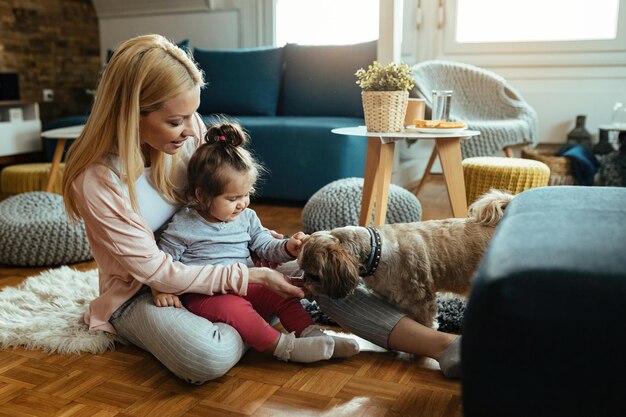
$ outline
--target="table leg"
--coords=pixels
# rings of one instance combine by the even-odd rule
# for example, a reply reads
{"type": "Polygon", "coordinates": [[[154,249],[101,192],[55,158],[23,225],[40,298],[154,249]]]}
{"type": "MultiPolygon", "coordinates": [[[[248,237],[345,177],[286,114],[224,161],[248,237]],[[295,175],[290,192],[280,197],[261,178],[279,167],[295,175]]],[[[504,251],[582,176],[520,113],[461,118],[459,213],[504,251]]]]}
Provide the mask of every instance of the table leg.
{"type": "Polygon", "coordinates": [[[374,192],[377,185],[377,179],[380,155],[382,144],[380,138],[376,137],[369,137],[366,158],[363,191],[359,224],[361,226],[368,226],[370,222],[374,204],[374,192]]]}
{"type": "Polygon", "coordinates": [[[374,216],[374,226],[379,226],[385,223],[386,219],[386,214],[388,203],[388,195],[391,179],[393,164],[393,158],[395,146],[395,142],[391,142],[382,144],[378,172],[376,188],[376,204],[374,216]]]}
{"type": "Polygon", "coordinates": [[[439,156],[452,210],[453,216],[459,218],[465,218],[467,215],[467,205],[463,172],[461,163],[462,159],[461,153],[460,138],[436,138],[437,152],[439,156]]]}
{"type": "Polygon", "coordinates": [[[437,147],[435,146],[432,151],[430,156],[426,167],[424,171],[421,179],[414,192],[417,197],[426,183],[430,178],[432,167],[437,157],[437,147]]]}
{"type": "Polygon", "coordinates": [[[66,139],[59,139],[57,142],[54,153],[51,168],[46,187],[45,192],[52,192],[62,157],[66,142],[66,139]]]}

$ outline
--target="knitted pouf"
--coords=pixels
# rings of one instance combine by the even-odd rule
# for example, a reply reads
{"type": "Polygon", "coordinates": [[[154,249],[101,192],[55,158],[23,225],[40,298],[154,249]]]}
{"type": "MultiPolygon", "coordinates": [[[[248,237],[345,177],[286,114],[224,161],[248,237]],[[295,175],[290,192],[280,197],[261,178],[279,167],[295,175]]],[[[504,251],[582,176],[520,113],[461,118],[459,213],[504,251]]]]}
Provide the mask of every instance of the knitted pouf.
{"type": "MultiPolygon", "coordinates": [[[[311,233],[322,230],[328,230],[349,225],[358,225],[360,215],[363,187],[363,178],[345,178],[329,183],[315,193],[304,206],[302,214],[302,222],[306,233],[311,233]]],[[[421,205],[417,197],[402,187],[391,184],[389,190],[386,223],[406,223],[420,221],[422,213],[421,205]]]]}
{"type": "Polygon", "coordinates": [[[466,197],[468,206],[492,188],[516,194],[531,188],[547,186],[549,181],[550,169],[545,163],[531,159],[496,157],[476,157],[463,159],[462,165],[466,190],[466,197]]]}
{"type": "MultiPolygon", "coordinates": [[[[6,166],[0,173],[0,190],[5,194],[17,194],[27,192],[44,190],[48,182],[51,167],[52,163],[29,163],[6,166]]],[[[59,194],[62,192],[62,180],[65,164],[61,163],[51,192],[59,194]]]]}
{"type": "Polygon", "coordinates": [[[16,266],[53,266],[74,263],[92,259],[92,255],[87,241],[84,224],[70,222],[65,210],[62,196],[57,194],[42,192],[29,192],[16,195],[0,202],[0,264],[16,266]]]}

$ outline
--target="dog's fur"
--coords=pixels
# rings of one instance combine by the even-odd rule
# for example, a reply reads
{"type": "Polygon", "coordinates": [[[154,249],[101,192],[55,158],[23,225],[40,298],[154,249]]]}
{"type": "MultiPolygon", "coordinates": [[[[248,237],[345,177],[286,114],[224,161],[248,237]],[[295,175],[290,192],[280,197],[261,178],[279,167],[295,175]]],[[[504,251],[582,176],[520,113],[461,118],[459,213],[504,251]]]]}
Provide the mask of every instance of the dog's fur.
{"type": "MultiPolygon", "coordinates": [[[[510,194],[495,190],[491,190],[470,206],[468,218],[462,219],[455,218],[411,223],[383,225],[377,228],[382,238],[382,251],[379,266],[372,276],[363,277],[364,284],[392,304],[397,306],[415,320],[431,328],[436,317],[436,292],[443,291],[466,294],[470,288],[472,278],[505,208],[514,196],[510,194]]],[[[360,281],[359,275],[371,252],[371,239],[368,230],[362,227],[349,226],[313,233],[304,243],[297,261],[304,272],[304,289],[314,294],[325,294],[333,298],[342,298],[354,291],[360,281]]]]}

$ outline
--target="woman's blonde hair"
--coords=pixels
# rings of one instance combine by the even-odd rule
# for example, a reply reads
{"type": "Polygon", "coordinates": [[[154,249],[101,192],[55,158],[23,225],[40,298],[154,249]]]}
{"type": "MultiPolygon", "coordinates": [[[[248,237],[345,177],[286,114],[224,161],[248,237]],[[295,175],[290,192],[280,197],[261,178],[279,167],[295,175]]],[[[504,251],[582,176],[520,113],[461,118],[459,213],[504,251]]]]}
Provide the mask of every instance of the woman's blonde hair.
{"type": "MultiPolygon", "coordinates": [[[[137,211],[137,202],[134,184],[144,170],[144,161],[140,147],[139,128],[140,116],[158,110],[165,101],[179,94],[204,85],[202,73],[196,66],[191,56],[161,35],[144,35],[126,41],[118,47],[103,71],[90,115],[81,134],[72,145],[67,155],[63,181],[63,192],[66,209],[71,218],[76,219],[80,216],[72,190],[72,183],[92,163],[109,163],[111,156],[119,158],[119,167],[111,167],[119,170],[120,178],[128,187],[131,206],[137,211]]],[[[170,202],[184,203],[184,196],[178,194],[170,177],[170,168],[176,164],[177,155],[170,156],[160,151],[150,149],[151,180],[159,192],[170,202]]]]}

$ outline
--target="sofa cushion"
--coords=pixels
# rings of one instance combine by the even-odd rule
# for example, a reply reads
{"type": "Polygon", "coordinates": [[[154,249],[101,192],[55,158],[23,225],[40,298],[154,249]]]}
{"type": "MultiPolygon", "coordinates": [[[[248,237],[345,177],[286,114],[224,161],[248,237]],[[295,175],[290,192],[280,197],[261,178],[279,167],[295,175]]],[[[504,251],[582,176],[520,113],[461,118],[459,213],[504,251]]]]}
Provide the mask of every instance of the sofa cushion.
{"type": "Polygon", "coordinates": [[[284,115],[305,116],[338,116],[363,118],[363,112],[361,98],[361,89],[356,83],[355,72],[362,67],[366,67],[376,59],[377,47],[377,41],[351,45],[311,46],[288,44],[284,47],[283,58],[285,65],[283,79],[283,85],[279,113],[284,115]]]}
{"type": "Polygon", "coordinates": [[[204,115],[216,114],[243,115],[260,115],[271,116],[276,114],[281,79],[282,61],[282,48],[254,48],[231,50],[211,50],[194,48],[194,58],[204,72],[207,84],[201,93],[201,103],[198,112],[204,115]]]}

